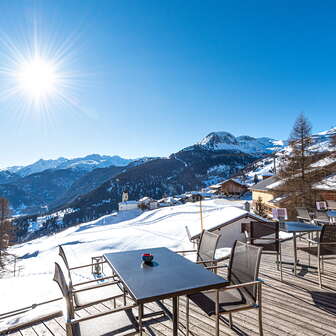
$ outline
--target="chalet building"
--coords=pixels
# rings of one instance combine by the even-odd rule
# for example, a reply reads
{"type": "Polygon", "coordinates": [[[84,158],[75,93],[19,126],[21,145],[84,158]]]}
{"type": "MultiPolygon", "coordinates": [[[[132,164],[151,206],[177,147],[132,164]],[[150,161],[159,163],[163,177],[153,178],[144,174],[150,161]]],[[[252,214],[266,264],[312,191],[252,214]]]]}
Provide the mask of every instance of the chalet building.
{"type": "MultiPolygon", "coordinates": [[[[282,181],[276,176],[274,176],[261,181],[249,188],[252,192],[252,206],[254,209],[259,197],[264,204],[266,208],[267,212],[271,213],[273,208],[287,208],[289,200],[286,194],[284,192],[281,196],[280,188],[281,190],[282,181]]],[[[328,176],[319,182],[313,185],[314,194],[314,198],[318,201],[336,200],[336,174],[328,176]]]]}
{"type": "Polygon", "coordinates": [[[126,201],[120,202],[118,203],[118,207],[119,211],[126,211],[135,210],[139,208],[139,202],[130,200],[132,201],[126,201]]]}
{"type": "Polygon", "coordinates": [[[158,208],[158,201],[155,200],[149,197],[143,197],[138,201],[139,203],[139,207],[142,208],[146,208],[150,210],[153,210],[158,208]]]}
{"type": "Polygon", "coordinates": [[[282,183],[279,178],[275,176],[272,176],[259,182],[251,187],[249,188],[252,192],[252,207],[255,208],[256,202],[260,199],[264,204],[266,208],[267,212],[271,213],[273,208],[284,207],[285,195],[283,198],[279,197],[277,192],[277,197],[274,189],[282,183]]]}
{"type": "Polygon", "coordinates": [[[229,179],[220,183],[213,185],[209,187],[210,191],[211,193],[211,191],[216,194],[221,195],[232,196],[236,196],[244,194],[248,189],[247,186],[233,179],[229,179]]]}
{"type": "MultiPolygon", "coordinates": [[[[233,245],[236,240],[245,241],[246,239],[244,232],[242,230],[242,223],[250,223],[251,221],[263,223],[268,223],[268,220],[238,207],[228,206],[223,209],[221,217],[219,217],[217,222],[215,221],[210,222],[204,221],[204,229],[215,233],[220,234],[218,245],[218,249],[226,248],[231,249],[233,245]]],[[[194,226],[190,228],[190,240],[198,240],[201,234],[201,230],[199,230],[194,226]]]]}

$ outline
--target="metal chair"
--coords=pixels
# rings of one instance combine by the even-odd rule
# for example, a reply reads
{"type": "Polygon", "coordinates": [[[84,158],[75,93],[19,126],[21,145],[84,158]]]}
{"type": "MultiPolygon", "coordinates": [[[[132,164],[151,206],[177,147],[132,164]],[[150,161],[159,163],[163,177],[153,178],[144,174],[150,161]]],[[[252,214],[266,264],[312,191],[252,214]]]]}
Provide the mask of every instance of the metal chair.
{"type": "Polygon", "coordinates": [[[321,225],[328,224],[330,223],[330,219],[326,212],[320,211],[315,211],[315,217],[314,221],[317,225],[321,225]]]}
{"type": "Polygon", "coordinates": [[[124,302],[126,305],[126,293],[117,277],[113,276],[108,276],[103,278],[99,278],[99,281],[108,280],[103,282],[97,283],[97,279],[87,280],[89,281],[78,282],[74,284],[72,280],[72,271],[78,270],[84,268],[92,267],[93,264],[90,264],[73,267],[70,267],[66,255],[62,246],[60,244],[59,249],[59,255],[63,263],[63,269],[67,274],[69,281],[69,285],[72,291],[74,304],[76,309],[80,309],[92,304],[94,302],[102,300],[103,301],[113,299],[114,305],[116,307],[116,299],[122,297],[124,298],[124,302]],[[88,291],[76,291],[76,289],[88,289],[88,291]]]}
{"type": "Polygon", "coordinates": [[[310,255],[313,255],[317,257],[318,265],[318,270],[319,284],[322,289],[322,277],[321,275],[324,271],[324,256],[336,256],[336,225],[328,224],[323,226],[319,238],[311,239],[307,239],[308,243],[308,248],[303,247],[299,249],[306,252],[309,254],[309,266],[310,264],[310,255]]]}
{"type": "Polygon", "coordinates": [[[220,235],[206,230],[203,230],[200,237],[197,249],[192,250],[176,251],[176,253],[182,253],[180,254],[191,253],[196,253],[196,263],[200,264],[206,267],[215,266],[217,262],[215,259],[215,255],[220,235]]]}
{"type": "MultiPolygon", "coordinates": [[[[72,291],[65,278],[61,268],[58,263],[55,263],[55,271],[53,279],[59,286],[65,301],[65,310],[64,314],[66,327],[66,336],[100,336],[115,335],[113,336],[122,335],[134,335],[142,332],[142,316],[139,309],[139,323],[133,313],[132,309],[138,306],[134,304],[120,307],[107,311],[81,318],[74,318],[74,308],[72,298],[72,291]]],[[[88,290],[87,288],[80,291],[88,290]]]]}
{"type": "Polygon", "coordinates": [[[209,316],[215,315],[216,319],[216,331],[215,335],[219,336],[219,323],[220,315],[225,314],[229,314],[229,320],[230,328],[232,328],[232,314],[243,310],[254,309],[258,309],[259,325],[259,333],[263,336],[262,321],[262,314],[261,297],[262,281],[258,279],[259,267],[262,248],[236,241],[232,250],[228,272],[228,278],[230,285],[217,290],[213,290],[190,295],[187,296],[186,307],[186,313],[187,335],[189,335],[189,301],[192,301],[209,316]]]}
{"type": "Polygon", "coordinates": [[[263,253],[276,253],[276,258],[277,270],[280,271],[280,280],[283,281],[282,272],[282,263],[281,244],[281,240],[279,234],[279,222],[269,222],[265,223],[259,222],[251,222],[249,223],[242,223],[242,230],[245,234],[247,242],[252,245],[263,248],[263,253]]]}
{"type": "Polygon", "coordinates": [[[311,224],[313,223],[313,219],[310,215],[308,210],[305,208],[296,208],[297,216],[297,218],[298,220],[306,223],[311,224]]]}

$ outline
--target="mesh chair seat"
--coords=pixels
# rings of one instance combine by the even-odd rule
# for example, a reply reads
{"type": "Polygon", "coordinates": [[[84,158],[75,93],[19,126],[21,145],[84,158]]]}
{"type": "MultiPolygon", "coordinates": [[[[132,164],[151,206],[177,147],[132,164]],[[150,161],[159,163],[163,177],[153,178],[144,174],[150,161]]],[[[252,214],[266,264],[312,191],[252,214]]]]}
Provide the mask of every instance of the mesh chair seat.
{"type": "Polygon", "coordinates": [[[312,221],[312,219],[307,209],[305,208],[296,208],[297,214],[297,219],[301,220],[307,223],[311,223],[312,221]]]}
{"type": "MultiPolygon", "coordinates": [[[[113,285],[111,285],[94,288],[92,288],[88,290],[76,293],[74,293],[74,300],[77,307],[81,307],[89,304],[93,302],[103,300],[109,298],[113,298],[124,295],[122,290],[121,290],[117,284],[113,285]]],[[[88,288],[90,287],[85,287],[88,288]]]]}
{"type": "MultiPolygon", "coordinates": [[[[252,306],[256,303],[246,295],[238,289],[232,289],[228,290],[224,290],[219,292],[219,313],[226,313],[234,310],[252,306]]],[[[202,293],[194,294],[187,296],[191,300],[209,316],[215,315],[216,292],[204,292],[202,293]]]]}
{"type": "Polygon", "coordinates": [[[128,310],[117,312],[116,313],[98,317],[93,320],[88,320],[77,323],[71,326],[72,328],[73,336],[120,336],[137,334],[139,331],[137,322],[133,314],[131,309],[128,310]]]}
{"type": "Polygon", "coordinates": [[[326,213],[321,211],[316,211],[315,214],[315,222],[322,224],[328,224],[330,223],[330,219],[326,213]]]}

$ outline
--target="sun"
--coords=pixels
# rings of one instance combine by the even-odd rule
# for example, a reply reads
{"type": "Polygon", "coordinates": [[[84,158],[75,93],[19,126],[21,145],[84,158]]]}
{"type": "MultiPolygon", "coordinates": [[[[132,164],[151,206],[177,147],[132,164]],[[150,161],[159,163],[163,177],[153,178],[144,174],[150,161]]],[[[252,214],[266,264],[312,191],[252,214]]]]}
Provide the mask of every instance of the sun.
{"type": "Polygon", "coordinates": [[[56,93],[57,85],[57,81],[58,77],[56,65],[51,62],[40,57],[36,57],[31,60],[23,62],[19,67],[16,76],[18,83],[19,88],[31,99],[36,102],[49,97],[56,93]]]}
{"type": "Polygon", "coordinates": [[[30,117],[36,117],[44,122],[50,122],[57,114],[61,115],[69,111],[78,113],[85,113],[85,109],[78,98],[82,90],[84,84],[88,83],[87,76],[79,67],[77,47],[75,43],[78,36],[65,39],[58,38],[42,39],[37,29],[33,34],[18,36],[11,38],[0,32],[0,102],[7,103],[10,110],[15,111],[15,115],[21,118],[30,117]]]}

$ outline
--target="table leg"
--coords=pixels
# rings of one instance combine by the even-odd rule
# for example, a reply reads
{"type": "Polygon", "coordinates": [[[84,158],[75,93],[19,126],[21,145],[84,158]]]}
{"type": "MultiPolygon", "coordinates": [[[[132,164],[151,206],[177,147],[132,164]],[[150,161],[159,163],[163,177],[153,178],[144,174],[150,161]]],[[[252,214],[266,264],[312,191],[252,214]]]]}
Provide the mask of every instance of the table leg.
{"type": "Polygon", "coordinates": [[[138,319],[139,327],[139,335],[142,336],[143,334],[143,325],[142,320],[144,311],[143,304],[139,304],[138,308],[139,310],[139,314],[137,315],[139,315],[138,319]]]}
{"type": "Polygon", "coordinates": [[[178,297],[173,297],[173,336],[178,336],[178,297]]]}
{"type": "Polygon", "coordinates": [[[294,257],[294,275],[297,276],[297,257],[296,242],[296,234],[297,233],[293,232],[293,241],[294,257]]]}

